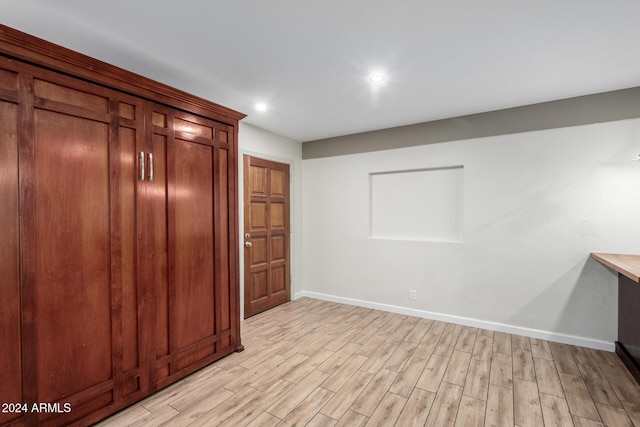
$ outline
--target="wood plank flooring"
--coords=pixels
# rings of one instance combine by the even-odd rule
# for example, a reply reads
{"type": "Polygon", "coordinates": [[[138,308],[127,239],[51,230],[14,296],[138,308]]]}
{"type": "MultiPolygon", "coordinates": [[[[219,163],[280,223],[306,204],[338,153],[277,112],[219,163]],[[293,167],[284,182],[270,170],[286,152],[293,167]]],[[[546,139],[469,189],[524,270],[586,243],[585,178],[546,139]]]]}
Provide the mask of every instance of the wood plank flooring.
{"type": "Polygon", "coordinates": [[[615,354],[514,335],[306,298],[302,298],[253,317],[242,323],[242,336],[246,351],[230,355],[102,422],[101,426],[351,426],[564,426],[640,426],[640,388],[615,354]]]}

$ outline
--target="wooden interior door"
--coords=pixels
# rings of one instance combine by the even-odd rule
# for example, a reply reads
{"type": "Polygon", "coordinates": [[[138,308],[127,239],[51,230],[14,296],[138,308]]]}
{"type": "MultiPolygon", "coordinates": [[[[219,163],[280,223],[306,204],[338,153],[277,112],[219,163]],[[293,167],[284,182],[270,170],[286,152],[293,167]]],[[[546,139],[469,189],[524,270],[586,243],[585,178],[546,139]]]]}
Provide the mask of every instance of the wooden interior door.
{"type": "Polygon", "coordinates": [[[244,254],[245,268],[244,291],[244,317],[249,317],[290,300],[290,224],[289,165],[244,155],[244,219],[245,245],[244,254]]]}

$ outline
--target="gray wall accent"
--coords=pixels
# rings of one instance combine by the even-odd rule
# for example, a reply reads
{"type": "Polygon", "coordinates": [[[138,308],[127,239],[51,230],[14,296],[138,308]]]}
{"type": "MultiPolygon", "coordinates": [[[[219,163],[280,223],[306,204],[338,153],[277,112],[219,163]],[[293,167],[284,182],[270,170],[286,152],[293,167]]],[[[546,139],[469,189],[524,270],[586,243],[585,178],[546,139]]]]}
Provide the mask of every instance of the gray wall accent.
{"type": "Polygon", "coordinates": [[[318,140],[303,143],[302,158],[309,159],[353,154],[475,138],[549,129],[636,118],[640,117],[640,87],[626,89],[547,102],[500,110],[368,132],[318,140]]]}

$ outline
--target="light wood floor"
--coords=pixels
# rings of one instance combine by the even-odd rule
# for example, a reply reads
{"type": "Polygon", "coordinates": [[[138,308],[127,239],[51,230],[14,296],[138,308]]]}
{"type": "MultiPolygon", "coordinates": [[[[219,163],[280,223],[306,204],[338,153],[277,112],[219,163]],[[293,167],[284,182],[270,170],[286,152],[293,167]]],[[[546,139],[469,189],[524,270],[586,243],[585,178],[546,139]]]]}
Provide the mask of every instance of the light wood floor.
{"type": "Polygon", "coordinates": [[[243,321],[242,334],[246,350],[232,355],[205,368],[103,422],[102,426],[276,426],[357,426],[361,425],[432,426],[640,426],[640,389],[615,354],[453,324],[303,298],[243,321]]]}

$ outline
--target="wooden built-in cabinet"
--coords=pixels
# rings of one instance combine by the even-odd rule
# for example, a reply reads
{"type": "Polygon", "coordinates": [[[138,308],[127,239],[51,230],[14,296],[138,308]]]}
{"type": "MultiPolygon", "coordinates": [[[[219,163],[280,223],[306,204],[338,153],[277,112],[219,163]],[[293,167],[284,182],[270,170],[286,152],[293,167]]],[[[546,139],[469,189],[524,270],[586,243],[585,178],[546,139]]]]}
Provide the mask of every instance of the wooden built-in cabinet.
{"type": "Polygon", "coordinates": [[[239,317],[237,223],[237,129],[241,114],[29,36],[0,25],[0,344],[0,425],[88,425],[232,352],[241,350],[239,317]]]}

